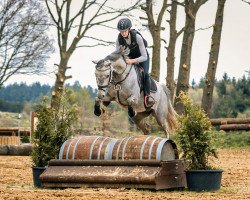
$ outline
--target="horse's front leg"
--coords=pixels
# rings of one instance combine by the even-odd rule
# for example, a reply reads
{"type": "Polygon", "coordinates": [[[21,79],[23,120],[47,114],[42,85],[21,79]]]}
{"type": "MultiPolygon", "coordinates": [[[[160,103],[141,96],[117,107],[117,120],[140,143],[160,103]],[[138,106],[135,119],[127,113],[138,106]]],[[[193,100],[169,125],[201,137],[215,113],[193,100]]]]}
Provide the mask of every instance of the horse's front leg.
{"type": "Polygon", "coordinates": [[[137,104],[138,103],[135,97],[136,96],[131,95],[133,96],[131,96],[127,99],[128,107],[128,114],[131,118],[135,116],[136,114],[136,113],[133,108],[133,106],[137,104]]]}
{"type": "Polygon", "coordinates": [[[100,116],[102,112],[100,106],[101,100],[98,98],[96,98],[95,101],[94,109],[94,113],[96,116],[100,116]]]}
{"type": "Polygon", "coordinates": [[[137,98],[133,95],[131,95],[128,99],[127,97],[127,102],[129,106],[133,107],[134,105],[138,104],[138,102],[137,98]]]}
{"type": "Polygon", "coordinates": [[[101,109],[100,107],[101,101],[106,108],[108,105],[109,105],[112,100],[110,97],[105,97],[104,99],[100,99],[97,97],[96,96],[94,108],[94,113],[96,116],[100,116],[104,111],[104,109],[101,109]]]}

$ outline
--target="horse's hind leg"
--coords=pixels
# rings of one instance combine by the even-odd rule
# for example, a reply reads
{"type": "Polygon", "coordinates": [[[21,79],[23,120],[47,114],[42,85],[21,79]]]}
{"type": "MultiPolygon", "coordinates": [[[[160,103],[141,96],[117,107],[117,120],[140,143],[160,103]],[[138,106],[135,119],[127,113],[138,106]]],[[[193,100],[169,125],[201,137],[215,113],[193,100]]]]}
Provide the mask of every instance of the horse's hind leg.
{"type": "Polygon", "coordinates": [[[139,128],[139,129],[143,131],[144,135],[148,135],[150,133],[149,129],[149,125],[146,123],[145,123],[143,119],[147,117],[152,113],[148,112],[144,111],[146,112],[141,112],[137,113],[133,118],[132,116],[132,119],[139,128]]]}
{"type": "Polygon", "coordinates": [[[169,138],[169,134],[168,127],[166,119],[166,116],[162,110],[158,110],[152,113],[156,120],[158,124],[162,129],[167,137],[168,138],[169,138]]]}

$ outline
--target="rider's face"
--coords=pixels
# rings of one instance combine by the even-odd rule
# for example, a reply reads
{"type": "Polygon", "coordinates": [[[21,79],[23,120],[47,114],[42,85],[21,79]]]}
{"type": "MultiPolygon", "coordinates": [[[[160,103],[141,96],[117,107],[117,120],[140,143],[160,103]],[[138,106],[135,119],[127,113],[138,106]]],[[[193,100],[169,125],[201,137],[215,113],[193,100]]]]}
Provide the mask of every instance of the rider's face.
{"type": "Polygon", "coordinates": [[[129,33],[129,30],[124,30],[126,31],[120,31],[121,35],[125,38],[127,38],[129,33]]]}

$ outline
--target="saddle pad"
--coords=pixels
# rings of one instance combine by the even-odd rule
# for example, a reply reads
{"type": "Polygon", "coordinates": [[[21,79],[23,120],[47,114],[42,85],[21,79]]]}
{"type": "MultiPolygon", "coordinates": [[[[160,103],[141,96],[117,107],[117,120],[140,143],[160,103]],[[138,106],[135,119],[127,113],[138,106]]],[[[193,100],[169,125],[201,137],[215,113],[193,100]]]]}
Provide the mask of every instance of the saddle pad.
{"type": "MultiPolygon", "coordinates": [[[[141,91],[143,91],[143,87],[144,83],[143,85],[144,77],[144,71],[142,67],[138,65],[136,65],[135,67],[134,65],[137,74],[137,78],[139,86],[141,91]]],[[[150,75],[150,92],[154,92],[153,93],[157,92],[157,86],[155,81],[150,75]]]]}
{"type": "Polygon", "coordinates": [[[154,92],[153,93],[157,92],[157,86],[155,81],[150,75],[150,92],[154,92]]]}
{"type": "Polygon", "coordinates": [[[134,65],[135,70],[137,74],[137,78],[139,87],[140,87],[140,91],[143,91],[143,79],[144,81],[143,76],[144,76],[143,73],[143,68],[138,65],[134,65]]]}

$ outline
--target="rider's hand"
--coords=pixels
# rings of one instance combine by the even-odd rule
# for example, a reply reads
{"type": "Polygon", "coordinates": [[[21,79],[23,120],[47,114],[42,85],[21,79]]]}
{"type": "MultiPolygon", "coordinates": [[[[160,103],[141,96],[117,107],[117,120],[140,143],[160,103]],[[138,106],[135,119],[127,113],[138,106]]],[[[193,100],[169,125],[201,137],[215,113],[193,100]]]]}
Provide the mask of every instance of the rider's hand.
{"type": "Polygon", "coordinates": [[[127,64],[132,64],[137,62],[137,59],[131,59],[127,58],[126,61],[127,64]]]}

